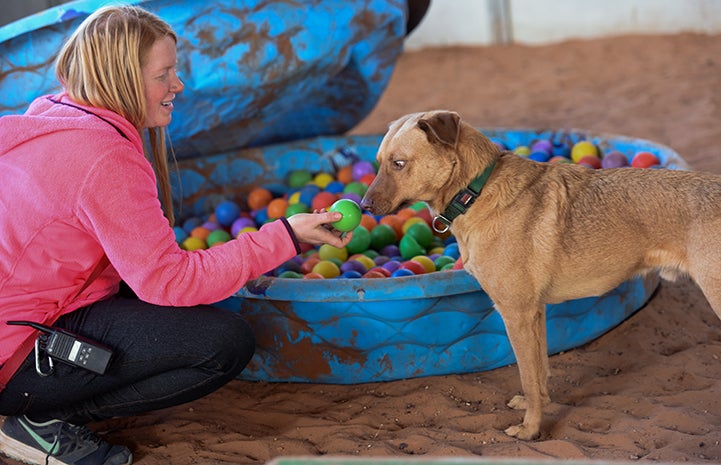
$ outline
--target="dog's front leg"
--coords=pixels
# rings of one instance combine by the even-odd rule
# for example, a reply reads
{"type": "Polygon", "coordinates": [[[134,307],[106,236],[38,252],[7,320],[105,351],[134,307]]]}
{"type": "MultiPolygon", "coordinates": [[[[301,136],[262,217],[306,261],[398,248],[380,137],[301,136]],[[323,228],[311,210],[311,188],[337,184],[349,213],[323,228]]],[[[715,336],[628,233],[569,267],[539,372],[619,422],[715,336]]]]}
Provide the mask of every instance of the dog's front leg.
{"type": "Polygon", "coordinates": [[[543,407],[550,402],[547,385],[549,373],[546,334],[545,307],[542,303],[528,306],[497,307],[504,321],[509,339],[516,357],[520,376],[523,395],[514,397],[508,404],[513,409],[526,409],[523,423],[509,427],[505,431],[508,435],[527,440],[534,439],[539,436],[543,407]]]}

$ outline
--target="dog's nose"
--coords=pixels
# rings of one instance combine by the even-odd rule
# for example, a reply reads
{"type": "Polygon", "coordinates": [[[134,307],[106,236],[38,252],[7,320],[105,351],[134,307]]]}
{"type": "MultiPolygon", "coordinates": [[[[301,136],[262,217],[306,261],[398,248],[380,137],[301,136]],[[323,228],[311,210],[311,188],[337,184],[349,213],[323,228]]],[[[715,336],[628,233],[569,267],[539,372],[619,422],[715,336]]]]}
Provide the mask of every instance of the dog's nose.
{"type": "Polygon", "coordinates": [[[366,197],[368,196],[364,196],[361,201],[361,202],[360,206],[364,209],[368,211],[372,211],[373,206],[373,202],[372,199],[368,198],[366,197]]]}

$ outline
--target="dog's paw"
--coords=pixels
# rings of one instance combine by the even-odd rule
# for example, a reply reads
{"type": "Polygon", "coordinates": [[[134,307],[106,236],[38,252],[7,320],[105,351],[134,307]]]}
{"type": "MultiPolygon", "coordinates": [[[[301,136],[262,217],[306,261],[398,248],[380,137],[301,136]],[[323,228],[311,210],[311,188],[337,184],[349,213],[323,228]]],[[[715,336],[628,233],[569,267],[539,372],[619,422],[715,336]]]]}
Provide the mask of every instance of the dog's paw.
{"type": "Polygon", "coordinates": [[[523,424],[518,424],[520,425],[515,425],[508,428],[504,432],[511,437],[515,437],[522,440],[532,440],[537,439],[540,435],[540,431],[536,429],[535,431],[529,428],[523,424]]]}
{"type": "Polygon", "coordinates": [[[527,409],[527,403],[526,398],[522,395],[515,395],[507,404],[507,406],[513,409],[519,410],[523,410],[527,409]]]}

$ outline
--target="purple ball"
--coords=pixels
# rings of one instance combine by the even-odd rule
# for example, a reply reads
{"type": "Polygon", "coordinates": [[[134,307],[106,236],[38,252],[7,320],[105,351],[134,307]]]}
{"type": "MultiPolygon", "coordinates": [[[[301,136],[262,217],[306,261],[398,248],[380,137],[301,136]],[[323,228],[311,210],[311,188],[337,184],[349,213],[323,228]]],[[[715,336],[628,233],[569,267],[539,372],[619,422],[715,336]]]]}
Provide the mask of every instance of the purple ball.
{"type": "Polygon", "coordinates": [[[231,235],[236,238],[240,230],[246,227],[255,227],[255,222],[250,218],[245,217],[241,217],[234,221],[231,227],[231,235]]]}
{"type": "Polygon", "coordinates": [[[391,259],[387,256],[383,255],[377,255],[373,260],[376,265],[380,266],[390,260],[391,259]]]}
{"type": "Polygon", "coordinates": [[[358,204],[360,204],[362,199],[361,196],[354,192],[349,192],[341,194],[340,198],[344,199],[348,199],[353,201],[358,204]]]}
{"type": "Polygon", "coordinates": [[[350,271],[355,271],[363,274],[367,271],[364,264],[357,260],[353,259],[354,260],[349,260],[345,262],[341,265],[340,270],[343,273],[350,271]]]}
{"type": "Polygon", "coordinates": [[[601,161],[601,168],[618,168],[630,166],[628,160],[624,154],[618,151],[612,151],[604,155],[601,161]]]}
{"type": "Polygon", "coordinates": [[[210,221],[204,222],[201,226],[211,231],[213,231],[217,230],[221,228],[221,225],[216,222],[210,221]]]}
{"type": "Polygon", "coordinates": [[[544,152],[550,155],[551,154],[553,149],[553,145],[550,141],[546,140],[540,140],[536,142],[531,146],[531,151],[534,152],[538,151],[540,152],[544,152]]]}
{"type": "Polygon", "coordinates": [[[400,268],[401,264],[399,261],[393,260],[389,260],[382,265],[382,268],[386,269],[392,273],[396,271],[396,270],[400,268]]]}
{"type": "Polygon", "coordinates": [[[373,164],[368,161],[362,160],[353,164],[352,171],[352,177],[355,181],[359,181],[364,175],[369,174],[375,174],[375,168],[373,164]]]}
{"type": "Polygon", "coordinates": [[[390,257],[400,256],[400,250],[398,246],[394,244],[391,244],[384,247],[380,250],[380,254],[383,255],[390,257]]]}

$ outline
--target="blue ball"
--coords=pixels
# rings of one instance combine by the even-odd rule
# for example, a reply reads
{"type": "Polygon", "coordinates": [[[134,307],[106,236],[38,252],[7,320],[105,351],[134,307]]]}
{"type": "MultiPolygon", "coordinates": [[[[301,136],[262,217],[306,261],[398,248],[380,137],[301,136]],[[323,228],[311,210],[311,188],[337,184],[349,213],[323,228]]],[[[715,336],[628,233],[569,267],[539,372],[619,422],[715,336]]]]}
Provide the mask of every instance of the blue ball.
{"type": "Polygon", "coordinates": [[[342,278],[357,279],[362,277],[362,274],[357,271],[353,270],[349,270],[339,275],[339,278],[342,278]]]}
{"type": "Polygon", "coordinates": [[[254,214],[254,219],[256,223],[256,224],[261,225],[265,224],[268,221],[269,217],[267,210],[267,206],[263,208],[255,211],[254,214]]]}
{"type": "Polygon", "coordinates": [[[567,144],[563,143],[554,143],[551,152],[553,156],[562,156],[570,159],[571,149],[567,144]]]}
{"type": "Polygon", "coordinates": [[[176,226],[173,229],[175,234],[176,240],[177,243],[181,243],[188,237],[188,233],[182,227],[176,226]]]}
{"type": "Polygon", "coordinates": [[[491,141],[500,149],[498,150],[504,151],[508,150],[506,145],[505,144],[501,139],[497,138],[491,138],[491,141]]]}
{"type": "Polygon", "coordinates": [[[550,153],[549,152],[541,151],[535,151],[528,155],[529,159],[540,162],[547,162],[551,157],[550,153]]]}
{"type": "Polygon", "coordinates": [[[239,206],[235,202],[229,201],[223,201],[217,206],[215,210],[216,220],[223,226],[227,227],[231,226],[234,221],[239,217],[241,210],[239,206]]]}
{"type": "Polygon", "coordinates": [[[457,260],[460,256],[459,248],[457,243],[453,243],[447,245],[444,250],[443,255],[446,255],[451,257],[457,260]]]}
{"type": "Polygon", "coordinates": [[[326,185],[325,189],[326,191],[338,194],[343,192],[345,186],[342,182],[338,181],[331,181],[330,183],[326,185]]]}
{"type": "Polygon", "coordinates": [[[391,275],[391,277],[398,277],[413,276],[415,275],[411,270],[403,268],[398,268],[398,269],[394,271],[391,275]]]}
{"type": "Polygon", "coordinates": [[[300,191],[299,202],[303,203],[306,205],[312,205],[313,198],[322,190],[318,186],[313,184],[310,184],[303,187],[300,191]]]}
{"type": "Polygon", "coordinates": [[[202,225],[204,221],[200,218],[196,217],[192,217],[188,219],[183,223],[183,229],[189,234],[194,229],[197,227],[202,225]]]}

